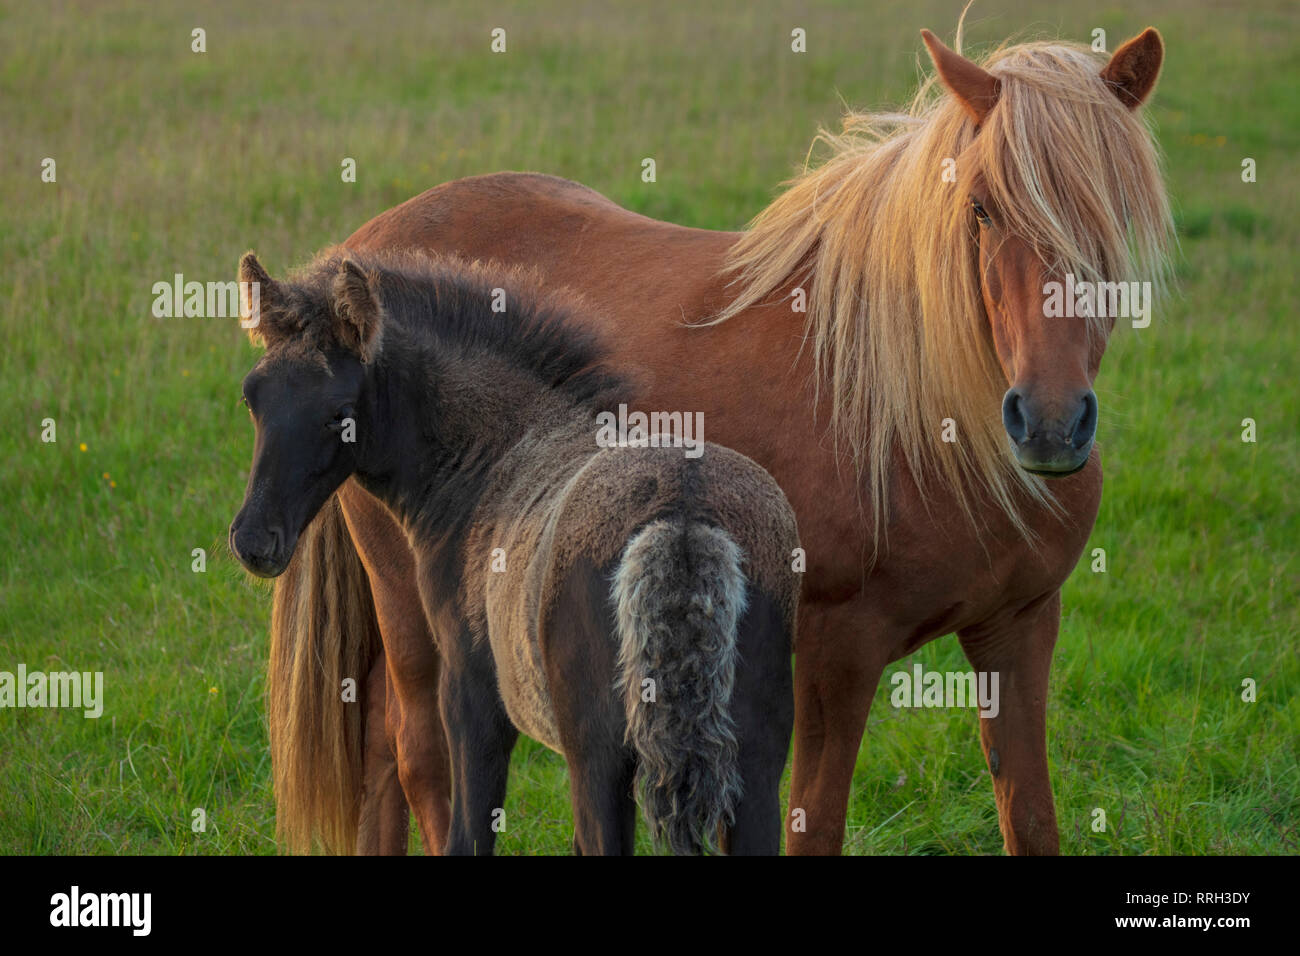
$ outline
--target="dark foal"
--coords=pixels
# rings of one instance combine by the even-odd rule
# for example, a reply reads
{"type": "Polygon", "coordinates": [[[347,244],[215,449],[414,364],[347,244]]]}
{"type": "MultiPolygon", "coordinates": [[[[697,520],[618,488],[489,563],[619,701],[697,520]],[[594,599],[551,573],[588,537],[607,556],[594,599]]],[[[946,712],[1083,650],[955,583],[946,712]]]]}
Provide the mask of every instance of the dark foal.
{"type": "Polygon", "coordinates": [[[702,853],[718,841],[727,853],[777,853],[782,827],[779,788],[793,725],[792,648],[799,581],[790,564],[798,543],[793,512],[773,478],[747,458],[719,446],[672,447],[679,435],[632,436],[601,448],[598,415],[632,398],[623,382],[605,371],[593,337],[572,327],[565,305],[516,274],[420,256],[350,257],[326,253],[296,281],[274,282],[250,253],[241,264],[241,278],[261,284],[261,308],[254,334],[268,349],[243,384],[256,427],[254,458],[244,505],[231,527],[231,548],[248,570],[271,577],[285,570],[304,527],[351,475],[403,526],[412,546],[421,601],[441,657],[440,704],[450,752],[453,798],[447,853],[489,854],[501,829],[510,753],[520,730],[564,755],[569,767],[577,850],[583,854],[632,853],[637,790],[653,837],[675,853],[702,853]]]}

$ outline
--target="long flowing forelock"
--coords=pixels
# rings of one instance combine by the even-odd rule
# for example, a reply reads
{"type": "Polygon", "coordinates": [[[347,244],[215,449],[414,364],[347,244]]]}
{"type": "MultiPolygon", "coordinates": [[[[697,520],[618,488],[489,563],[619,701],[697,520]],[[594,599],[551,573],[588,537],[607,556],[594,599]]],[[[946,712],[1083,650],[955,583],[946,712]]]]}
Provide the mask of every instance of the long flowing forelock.
{"type": "Polygon", "coordinates": [[[1003,229],[1028,241],[1056,279],[1072,272],[1079,281],[1150,282],[1157,293],[1164,292],[1173,237],[1172,222],[1157,149],[1144,112],[1127,109],[1099,75],[1106,58],[1081,45],[1053,42],[1017,45],[991,54],[985,67],[1001,81],[1002,94],[979,137],[980,166],[986,185],[1003,214],[1003,229]]]}
{"type": "Polygon", "coordinates": [[[1024,236],[1054,270],[1075,271],[1076,278],[1145,279],[1162,288],[1172,230],[1155,147],[1142,119],[1122,107],[1100,78],[1102,64],[1086,49],[1056,42],[1005,47],[988,57],[985,66],[1002,79],[1002,98],[977,133],[961,105],[931,76],[921,85],[907,113],[848,113],[842,133],[820,131],[816,141],[830,148],[830,158],[786,184],[789,188],[760,213],[730,252],[724,269],[737,293],[711,323],[726,321],[753,307],[777,301],[796,285],[807,292],[806,340],[812,344],[816,396],[829,398],[830,426],[837,454],[848,454],[870,494],[876,552],[888,517],[890,468],[895,453],[901,454],[924,499],[935,485],[942,487],[977,528],[977,496],[990,497],[1025,538],[1034,538],[1022,516],[1026,500],[1057,509],[1045,482],[1015,464],[999,415],[1006,381],[996,354],[981,292],[976,231],[965,192],[976,175],[982,176],[1010,231],[1024,236]],[[944,182],[943,169],[970,145],[976,162],[958,170],[958,183],[944,182]],[[958,424],[957,442],[941,443],[942,421],[949,417],[958,424]]]}

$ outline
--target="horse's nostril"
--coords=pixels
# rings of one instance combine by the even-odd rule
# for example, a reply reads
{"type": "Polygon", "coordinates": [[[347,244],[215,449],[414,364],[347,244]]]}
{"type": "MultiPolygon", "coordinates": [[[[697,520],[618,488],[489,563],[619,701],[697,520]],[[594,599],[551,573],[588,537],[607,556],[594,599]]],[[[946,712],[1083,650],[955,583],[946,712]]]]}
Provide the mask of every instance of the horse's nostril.
{"type": "Polygon", "coordinates": [[[1010,438],[1017,444],[1023,444],[1027,437],[1027,426],[1022,404],[1020,393],[1014,389],[1010,389],[1005,394],[1002,409],[1002,414],[1004,426],[1010,438]]]}
{"type": "Polygon", "coordinates": [[[1098,417],[1098,403],[1094,392],[1090,391],[1083,396],[1080,410],[1074,421],[1066,431],[1066,444],[1076,447],[1083,447],[1094,439],[1098,417]]]}

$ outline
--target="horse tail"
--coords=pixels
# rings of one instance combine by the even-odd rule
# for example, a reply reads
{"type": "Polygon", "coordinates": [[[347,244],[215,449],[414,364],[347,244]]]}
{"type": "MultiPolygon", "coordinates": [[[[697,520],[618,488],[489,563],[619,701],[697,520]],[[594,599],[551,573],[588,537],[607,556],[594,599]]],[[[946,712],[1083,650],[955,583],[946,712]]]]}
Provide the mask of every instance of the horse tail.
{"type": "Polygon", "coordinates": [[[655,520],[640,531],[627,544],[614,577],[612,593],[616,608],[619,649],[617,689],[623,696],[627,722],[626,738],[638,755],[637,785],[644,814],[655,842],[665,842],[674,854],[694,854],[710,849],[722,824],[731,824],[742,789],[735,724],[730,711],[736,669],[738,624],[746,608],[746,579],[741,569],[742,550],[723,529],[687,517],[655,520]]]}
{"type": "Polygon", "coordinates": [[[363,777],[364,692],[373,663],[382,652],[378,623],[366,574],[347,528],[337,496],[333,494],[301,535],[290,565],[275,582],[267,689],[267,706],[278,837],[293,852],[310,852],[314,840],[328,853],[350,854],[355,852],[363,777]],[[355,680],[356,702],[343,701],[343,679],[355,680]]]}

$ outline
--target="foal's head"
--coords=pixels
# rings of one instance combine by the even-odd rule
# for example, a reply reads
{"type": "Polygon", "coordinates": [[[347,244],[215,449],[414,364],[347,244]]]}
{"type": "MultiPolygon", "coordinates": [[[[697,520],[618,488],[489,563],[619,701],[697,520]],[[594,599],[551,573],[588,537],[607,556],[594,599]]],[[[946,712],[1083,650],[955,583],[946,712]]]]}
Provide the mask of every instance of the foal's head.
{"type": "Polygon", "coordinates": [[[232,552],[249,571],[270,578],[286,569],[302,531],[339,486],[358,467],[358,444],[371,438],[357,423],[365,407],[367,371],[379,345],[379,314],[375,309],[350,309],[353,300],[372,301],[369,285],[373,278],[349,260],[341,260],[336,269],[318,270],[301,282],[277,282],[269,276],[251,252],[240,263],[240,281],[260,283],[260,309],[250,333],[268,349],[243,381],[243,395],[256,429],[253,461],[243,506],[231,525],[229,540],[232,552]]]}
{"type": "Polygon", "coordinates": [[[275,577],[287,567],[299,536],[333,492],[355,472],[375,494],[379,488],[442,530],[464,519],[484,487],[486,471],[530,428],[565,422],[626,397],[623,380],[607,371],[597,338],[570,321],[581,300],[569,290],[546,288],[540,275],[491,263],[413,252],[359,253],[328,249],[293,281],[273,281],[250,252],[240,263],[240,281],[259,284],[260,309],[249,334],[267,350],[245,379],[242,390],[256,428],[254,456],[243,507],[230,528],[230,549],[255,574],[275,577]]]}
{"type": "Polygon", "coordinates": [[[994,346],[1008,385],[1002,408],[1003,423],[1020,467],[1043,476],[1070,475],[1087,464],[1098,420],[1098,402],[1092,388],[1115,316],[1091,305],[1092,316],[1062,315],[1048,307],[1050,287],[1068,291],[1077,282],[1144,280],[1159,287],[1162,249],[1167,237],[1168,214],[1151,137],[1136,114],[1154,88],[1163,58],[1162,40],[1152,28],[1121,46],[1101,69],[1084,48],[1063,44],[1023,44],[992,55],[984,68],[946,47],[929,30],[922,33],[942,83],[963,108],[975,131],[955,160],[960,187],[953,201],[963,205],[977,239],[980,284],[994,346]]]}

